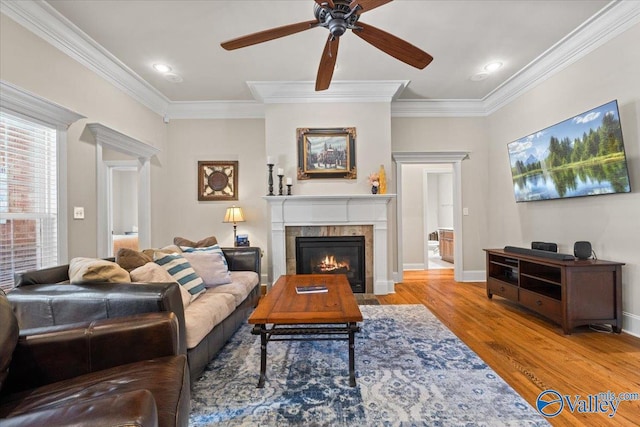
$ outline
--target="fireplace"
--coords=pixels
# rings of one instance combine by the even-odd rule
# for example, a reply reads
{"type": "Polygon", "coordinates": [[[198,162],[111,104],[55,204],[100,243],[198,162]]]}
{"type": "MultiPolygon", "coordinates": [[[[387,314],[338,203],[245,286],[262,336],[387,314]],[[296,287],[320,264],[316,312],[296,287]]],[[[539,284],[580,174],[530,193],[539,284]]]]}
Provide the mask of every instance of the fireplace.
{"type": "Polygon", "coordinates": [[[373,293],[377,295],[385,295],[394,291],[394,282],[392,276],[389,253],[392,248],[388,245],[387,236],[389,231],[388,206],[391,200],[396,199],[394,194],[377,194],[337,195],[324,195],[263,196],[269,206],[270,218],[269,266],[268,281],[272,283],[283,274],[295,274],[295,236],[309,236],[306,231],[314,231],[313,237],[342,235],[346,236],[365,235],[365,274],[366,280],[365,293],[373,293]]]}
{"type": "Polygon", "coordinates": [[[365,293],[365,236],[322,236],[320,237],[296,237],[295,241],[296,257],[296,274],[345,274],[354,293],[365,293]]]}

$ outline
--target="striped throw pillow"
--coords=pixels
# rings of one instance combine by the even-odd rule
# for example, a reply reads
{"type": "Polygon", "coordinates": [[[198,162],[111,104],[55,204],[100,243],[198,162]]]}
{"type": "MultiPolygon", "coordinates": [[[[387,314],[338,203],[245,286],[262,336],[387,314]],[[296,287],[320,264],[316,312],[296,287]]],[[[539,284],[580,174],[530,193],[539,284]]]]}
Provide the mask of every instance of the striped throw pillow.
{"type": "Polygon", "coordinates": [[[196,247],[180,246],[180,249],[184,252],[190,253],[201,252],[216,253],[220,254],[222,260],[228,271],[228,265],[226,259],[222,250],[218,244],[215,244],[210,246],[204,247],[196,247]]]}
{"type": "Polygon", "coordinates": [[[160,252],[156,252],[154,255],[154,259],[155,263],[161,266],[182,286],[191,294],[191,301],[195,300],[196,298],[206,290],[202,278],[198,276],[188,261],[178,253],[168,254],[160,252]]]}

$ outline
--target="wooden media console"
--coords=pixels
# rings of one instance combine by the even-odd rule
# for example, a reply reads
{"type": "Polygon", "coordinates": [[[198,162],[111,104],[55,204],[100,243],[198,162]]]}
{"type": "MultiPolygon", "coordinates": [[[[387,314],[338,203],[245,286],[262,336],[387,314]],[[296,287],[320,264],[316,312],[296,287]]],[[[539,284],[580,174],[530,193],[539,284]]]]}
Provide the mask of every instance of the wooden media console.
{"type": "Polygon", "coordinates": [[[622,299],[621,295],[622,279],[621,269],[624,263],[598,260],[560,260],[518,253],[507,252],[501,249],[486,249],[486,290],[488,298],[497,295],[516,302],[560,324],[565,334],[570,334],[572,329],[578,326],[594,324],[610,324],[615,332],[620,333],[622,324],[622,299]]]}

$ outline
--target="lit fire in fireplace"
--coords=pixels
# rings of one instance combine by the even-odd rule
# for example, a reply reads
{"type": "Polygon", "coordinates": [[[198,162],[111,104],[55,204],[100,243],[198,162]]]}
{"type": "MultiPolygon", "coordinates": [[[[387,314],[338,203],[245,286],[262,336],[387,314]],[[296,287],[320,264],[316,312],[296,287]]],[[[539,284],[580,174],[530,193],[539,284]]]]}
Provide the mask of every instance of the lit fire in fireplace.
{"type": "Polygon", "coordinates": [[[344,261],[337,261],[334,255],[328,255],[319,261],[314,270],[316,270],[321,273],[329,273],[339,271],[350,271],[350,266],[348,260],[344,261]]]}

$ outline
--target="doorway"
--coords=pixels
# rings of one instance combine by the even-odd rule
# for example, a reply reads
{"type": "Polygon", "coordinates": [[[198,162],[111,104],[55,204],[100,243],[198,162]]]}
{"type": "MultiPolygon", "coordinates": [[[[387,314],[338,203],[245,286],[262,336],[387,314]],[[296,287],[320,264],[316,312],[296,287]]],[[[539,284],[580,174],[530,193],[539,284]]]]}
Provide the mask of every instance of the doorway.
{"type": "Polygon", "coordinates": [[[108,197],[107,205],[108,215],[109,240],[108,244],[109,256],[115,256],[117,250],[123,247],[139,251],[138,226],[138,161],[132,161],[122,160],[120,161],[104,161],[107,167],[108,185],[107,191],[108,197]]]}
{"type": "Polygon", "coordinates": [[[453,248],[455,263],[453,264],[454,280],[463,282],[463,245],[462,212],[461,162],[468,157],[468,152],[411,152],[407,153],[392,153],[394,172],[396,179],[396,192],[397,196],[396,211],[396,220],[397,258],[396,262],[397,270],[395,279],[396,283],[402,281],[404,256],[403,249],[403,222],[406,213],[403,211],[404,187],[411,184],[403,182],[403,168],[409,165],[424,165],[445,164],[451,166],[452,186],[452,198],[451,207],[453,214],[453,231],[456,236],[456,243],[453,248]]]}
{"type": "Polygon", "coordinates": [[[150,158],[160,153],[159,149],[123,134],[98,123],[91,123],[86,125],[94,135],[96,144],[97,204],[96,208],[97,224],[97,257],[106,258],[113,249],[111,242],[112,227],[109,222],[110,212],[109,204],[110,198],[108,191],[110,181],[107,161],[105,155],[111,150],[127,157],[128,166],[135,164],[137,175],[137,187],[138,241],[139,247],[151,247],[151,175],[150,158]]]}

